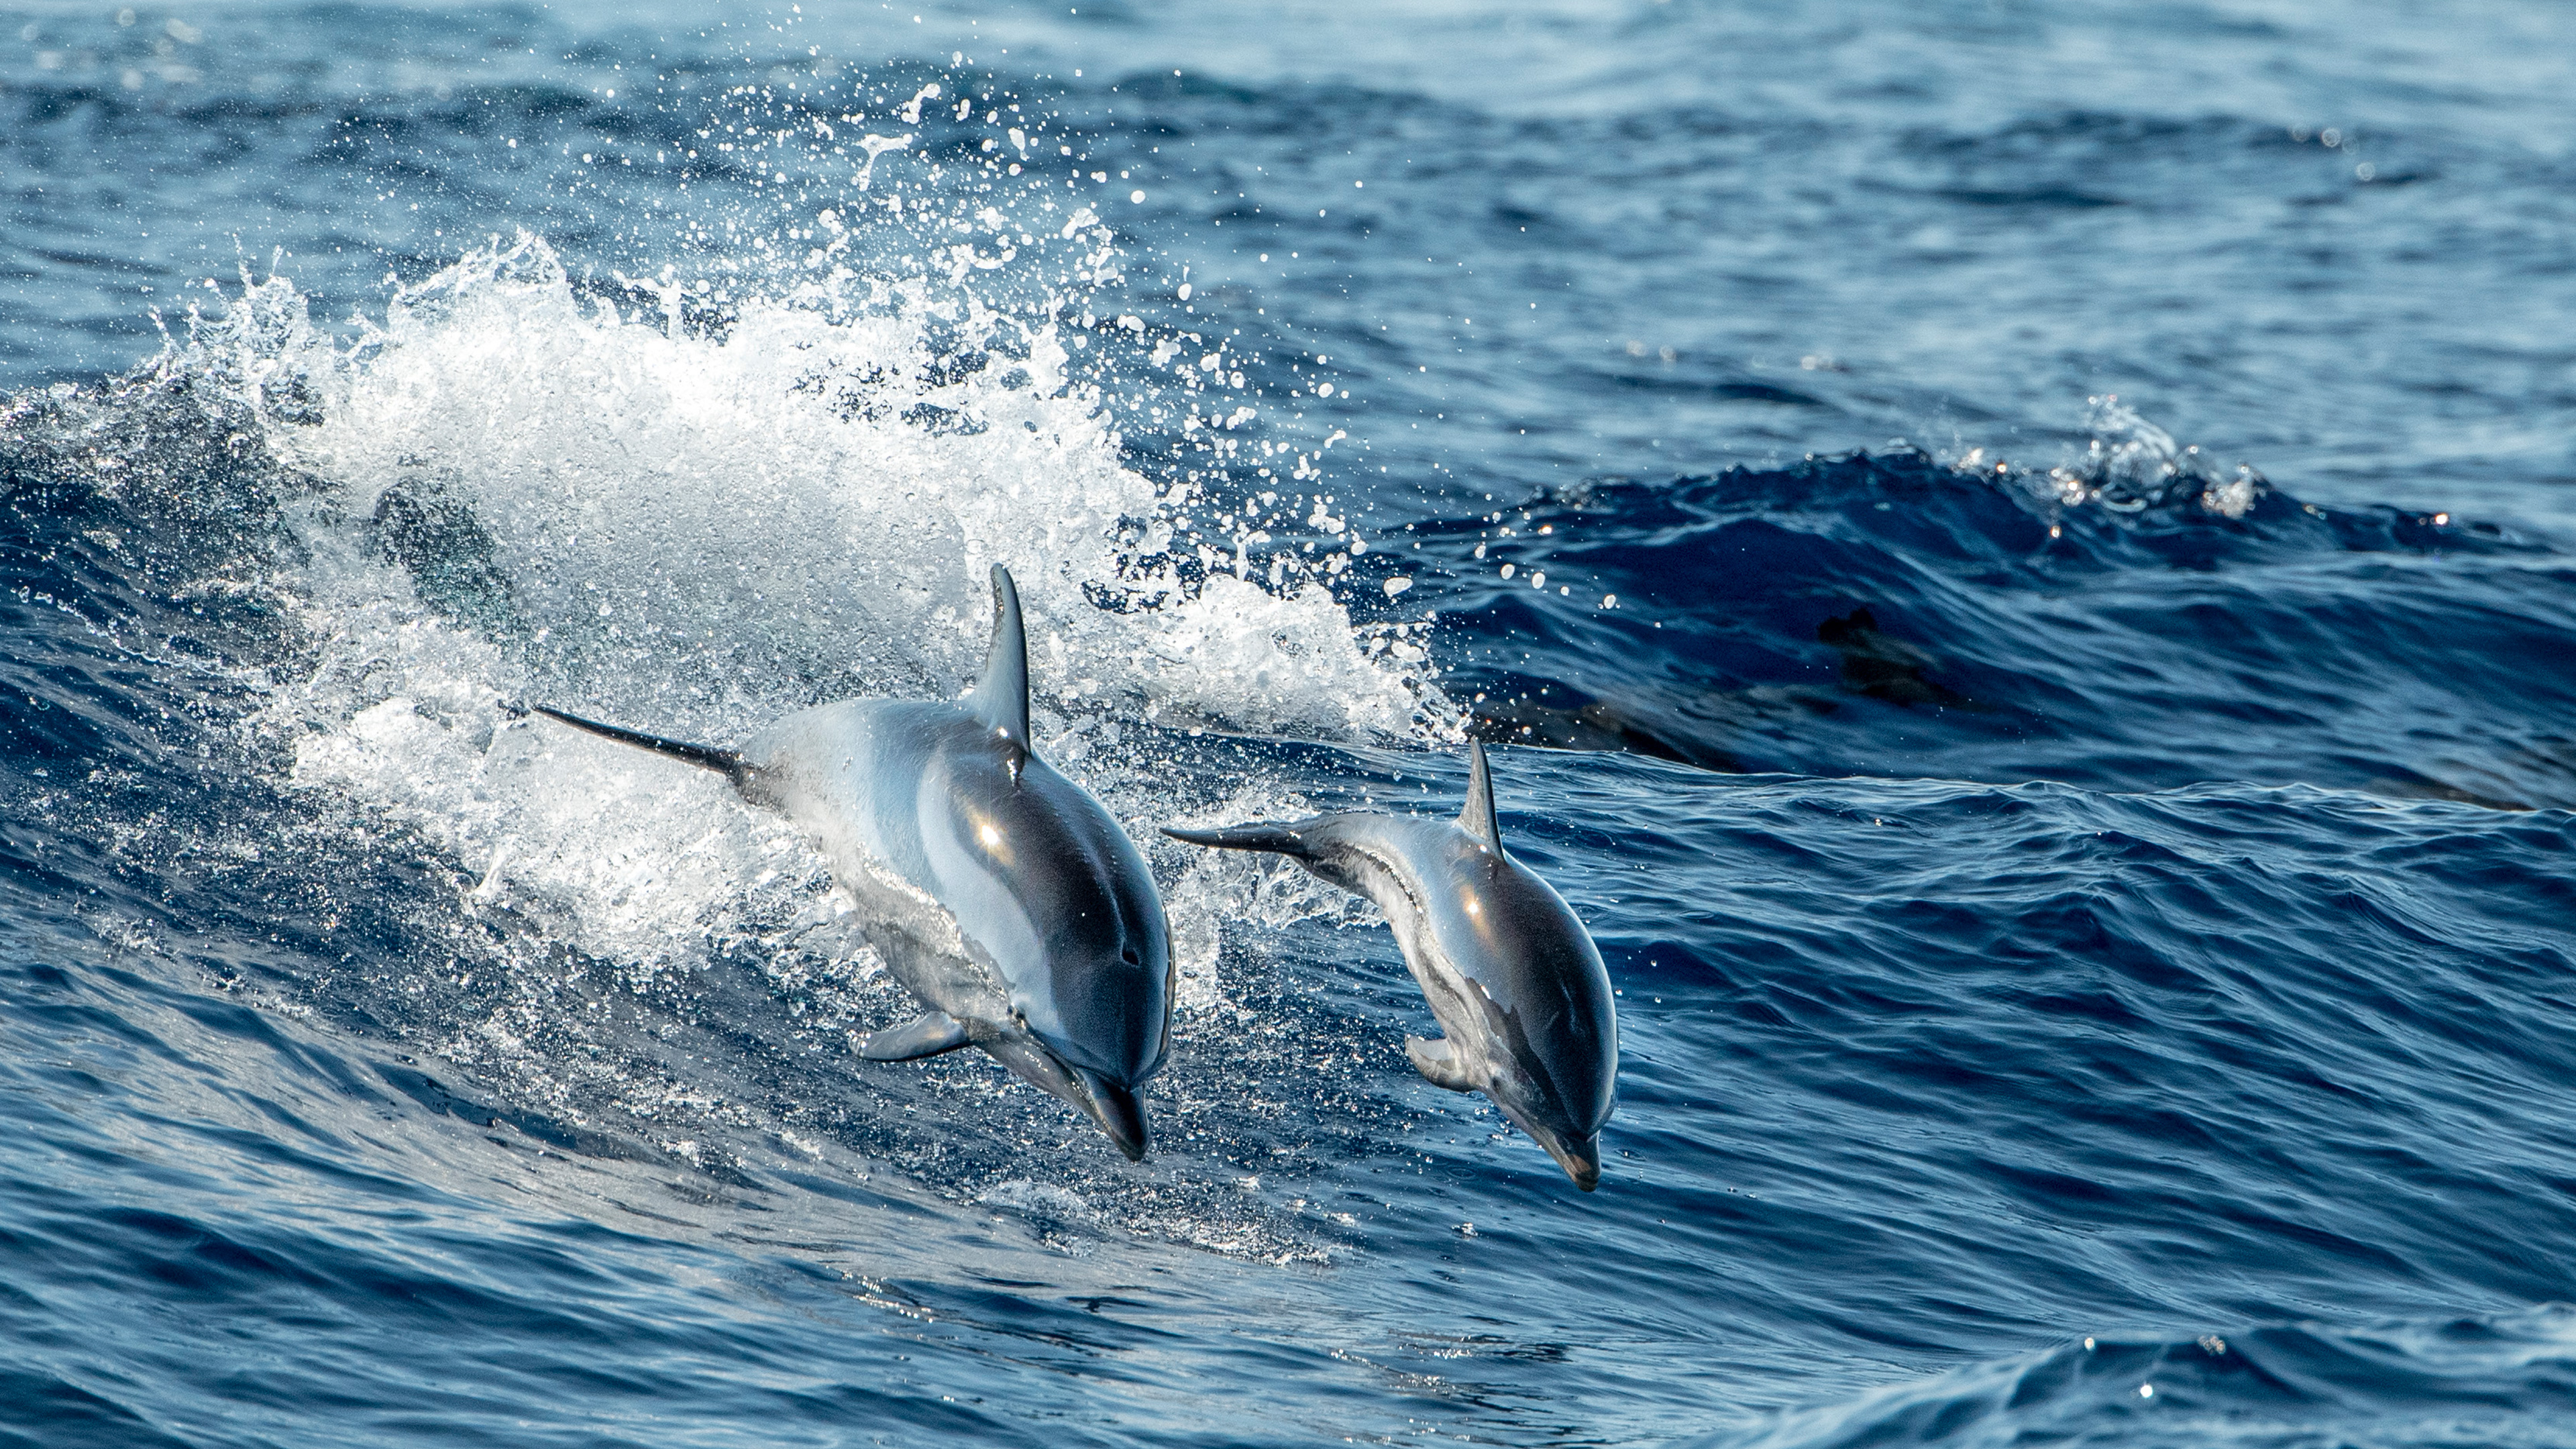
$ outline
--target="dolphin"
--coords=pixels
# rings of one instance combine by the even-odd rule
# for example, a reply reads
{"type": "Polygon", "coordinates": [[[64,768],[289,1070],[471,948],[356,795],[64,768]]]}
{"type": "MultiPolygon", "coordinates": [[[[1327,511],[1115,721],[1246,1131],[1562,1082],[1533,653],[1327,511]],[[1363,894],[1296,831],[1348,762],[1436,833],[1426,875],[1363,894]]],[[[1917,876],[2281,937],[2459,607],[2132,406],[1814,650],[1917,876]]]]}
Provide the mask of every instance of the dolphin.
{"type": "Polygon", "coordinates": [[[1503,1113],[1548,1152],[1582,1190],[1594,1191],[1600,1175],[1599,1133],[1616,1103],[1617,1027],[1612,987],[1600,954],[1580,920],[1557,892],[1507,853],[1500,839],[1483,744],[1471,741],[1471,777],[1465,808],[1456,822],[1378,812],[1345,812],[1296,821],[1203,830],[1164,827],[1165,835],[1202,846],[1285,854],[1327,882],[1367,895],[1383,910],[1409,967],[1446,1036],[1441,1040],[1405,1037],[1407,1056],[1425,1079],[1451,1091],[1485,1093],[1503,1113]]]}
{"type": "Polygon", "coordinates": [[[914,1061],[973,1045],[1092,1118],[1131,1160],[1142,1160],[1149,1134],[1138,1090],[1168,1059],[1174,976],[1168,921],[1138,847],[1096,800],[1030,749],[1026,649],[1018,595],[1007,569],[994,565],[995,627],[982,680],[961,702],[849,699],[790,714],[733,750],[671,740],[541,707],[538,712],[569,725],[726,774],[747,799],[778,809],[819,841],[862,911],[862,935],[927,1011],[911,1023],[862,1037],[857,1054],[874,1062],[914,1061]]]}

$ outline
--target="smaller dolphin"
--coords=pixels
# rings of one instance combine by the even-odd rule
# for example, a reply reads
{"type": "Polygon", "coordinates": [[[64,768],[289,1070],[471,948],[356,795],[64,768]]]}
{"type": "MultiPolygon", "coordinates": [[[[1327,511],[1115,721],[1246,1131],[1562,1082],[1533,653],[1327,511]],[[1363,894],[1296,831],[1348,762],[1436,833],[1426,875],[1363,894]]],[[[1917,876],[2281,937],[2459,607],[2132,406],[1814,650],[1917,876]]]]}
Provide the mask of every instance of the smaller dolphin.
{"type": "Polygon", "coordinates": [[[1553,1157],[1583,1191],[1595,1189],[1599,1176],[1599,1133],[1616,1103],[1617,1029],[1612,987],[1601,956],[1580,920],[1553,888],[1509,856],[1500,841],[1483,744],[1471,742],[1471,777],[1465,809],[1456,823],[1376,812],[1345,812],[1293,822],[1205,830],[1163,829],[1172,838],[1207,846],[1284,854],[1328,882],[1368,896],[1382,908],[1408,965],[1445,1034],[1441,1041],[1406,1036],[1407,1055],[1427,1081],[1457,1092],[1481,1091],[1553,1157]]]}
{"type": "Polygon", "coordinates": [[[961,702],[851,699],[786,716],[735,750],[674,741],[540,707],[539,712],[569,725],[726,774],[748,799],[777,808],[817,839],[832,859],[836,880],[860,902],[864,937],[928,1012],[908,1025],[868,1035],[857,1048],[867,1061],[910,1061],[973,1045],[1091,1117],[1132,1161],[1149,1145],[1139,1088],[1168,1058],[1174,969],[1166,917],[1145,862],[1133,842],[1095,799],[1031,751],[1025,642],[1015,585],[999,564],[991,569],[996,625],[980,685],[961,702]]]}

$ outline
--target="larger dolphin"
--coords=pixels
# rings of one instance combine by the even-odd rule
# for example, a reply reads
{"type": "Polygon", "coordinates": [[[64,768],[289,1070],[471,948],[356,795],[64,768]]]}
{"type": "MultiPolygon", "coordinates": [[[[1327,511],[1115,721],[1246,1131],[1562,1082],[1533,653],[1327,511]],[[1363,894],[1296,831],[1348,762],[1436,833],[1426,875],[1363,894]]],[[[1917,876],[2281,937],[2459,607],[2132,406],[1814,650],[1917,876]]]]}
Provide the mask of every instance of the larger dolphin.
{"type": "Polygon", "coordinates": [[[1455,1092],[1481,1091],[1552,1156],[1582,1190],[1592,1191],[1599,1179],[1599,1134],[1616,1101],[1617,1029],[1613,990],[1600,954],[1578,917],[1551,887],[1507,854],[1501,842],[1482,743],[1472,743],[1469,794],[1458,822],[1372,812],[1346,812],[1292,822],[1203,830],[1165,828],[1165,834],[1194,844],[1287,855],[1324,880],[1371,897],[1385,913],[1409,968],[1446,1035],[1441,1041],[1406,1036],[1407,1055],[1426,1080],[1455,1092]]]}
{"type": "Polygon", "coordinates": [[[994,566],[995,629],[982,681],[962,702],[850,699],[788,715],[735,750],[678,742],[541,708],[560,722],[727,774],[747,798],[779,809],[819,841],[862,910],[863,935],[928,1012],[907,1025],[864,1037],[858,1053],[871,1061],[914,1060],[973,1045],[1092,1117],[1132,1161],[1143,1157],[1149,1137],[1138,1090],[1168,1057],[1173,966],[1167,920],[1141,853],[1100,804],[1030,751],[1025,640],[1016,589],[1006,569],[994,566]]]}

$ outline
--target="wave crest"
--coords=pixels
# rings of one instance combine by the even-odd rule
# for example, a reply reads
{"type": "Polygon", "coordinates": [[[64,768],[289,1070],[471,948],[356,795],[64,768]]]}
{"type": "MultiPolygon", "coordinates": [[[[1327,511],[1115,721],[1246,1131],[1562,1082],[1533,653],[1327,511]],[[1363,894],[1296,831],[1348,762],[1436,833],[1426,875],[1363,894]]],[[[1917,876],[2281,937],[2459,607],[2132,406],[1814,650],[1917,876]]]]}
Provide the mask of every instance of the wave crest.
{"type": "Polygon", "coordinates": [[[521,702],[558,703],[672,733],[730,742],[810,702],[857,695],[949,696],[972,677],[990,633],[989,564],[1013,567],[1027,612],[1042,745],[1141,830],[1167,803],[1141,756],[1162,726],[1404,741],[1454,733],[1454,716],[1420,651],[1354,621],[1315,570],[1262,584],[1257,561],[1183,549],[1178,520],[1204,490],[1131,467],[1098,373],[1074,367],[1052,317],[998,309],[939,279],[809,278],[771,298],[743,295],[717,326],[700,326],[678,287],[646,306],[574,279],[542,241],[526,235],[470,254],[392,302],[345,347],[314,327],[290,279],[251,280],[148,372],[147,391],[203,394],[229,427],[256,431],[284,540],[272,580],[305,646],[275,682],[259,722],[291,758],[290,776],[427,837],[493,896],[557,924],[572,943],[645,973],[711,958],[756,918],[763,941],[864,972],[865,952],[839,934],[825,876],[791,835],[715,790],[689,790],[647,761],[545,732],[519,716],[521,702]]]}

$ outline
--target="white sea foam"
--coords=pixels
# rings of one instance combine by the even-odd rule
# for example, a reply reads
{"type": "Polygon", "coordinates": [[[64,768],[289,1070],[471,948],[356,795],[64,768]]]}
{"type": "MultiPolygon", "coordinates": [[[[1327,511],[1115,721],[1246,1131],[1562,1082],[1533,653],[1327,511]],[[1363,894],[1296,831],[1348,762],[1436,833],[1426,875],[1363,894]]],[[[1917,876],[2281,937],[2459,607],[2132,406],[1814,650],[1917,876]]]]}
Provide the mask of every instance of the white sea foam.
{"type": "MultiPolygon", "coordinates": [[[[301,303],[282,279],[262,284],[198,343],[199,364],[257,401],[289,389],[316,402],[319,423],[273,423],[271,449],[323,486],[294,513],[310,557],[288,580],[317,663],[277,692],[265,723],[292,735],[295,782],[337,792],[435,842],[477,882],[472,894],[536,914],[584,949],[645,975],[745,941],[861,975],[873,968],[822,863],[781,820],[740,803],[719,779],[517,714],[515,701],[546,702],[664,732],[729,742],[819,698],[952,695],[973,675],[990,630],[987,565],[1011,565],[1026,608],[1045,750],[1095,759],[1107,802],[1140,836],[1172,803],[1149,769],[1116,767],[1121,717],[1343,739],[1422,738],[1455,726],[1410,644],[1357,630],[1312,565],[1271,573],[1253,548],[1202,549],[1203,580],[1174,568],[1176,516],[1192,496],[1122,465],[1115,416],[1071,369],[1055,322],[987,310],[957,285],[858,283],[744,303],[720,336],[583,297],[540,241],[521,237],[402,292],[353,349],[333,351],[296,325],[301,303]],[[384,555],[370,521],[393,494],[470,516],[471,529],[438,544],[481,596],[463,608],[384,555]],[[992,362],[951,376],[941,362],[971,349],[992,362]]],[[[1219,909],[1244,883],[1190,879],[1173,905],[1192,975],[1185,1005],[1211,1000],[1219,909]]]]}

